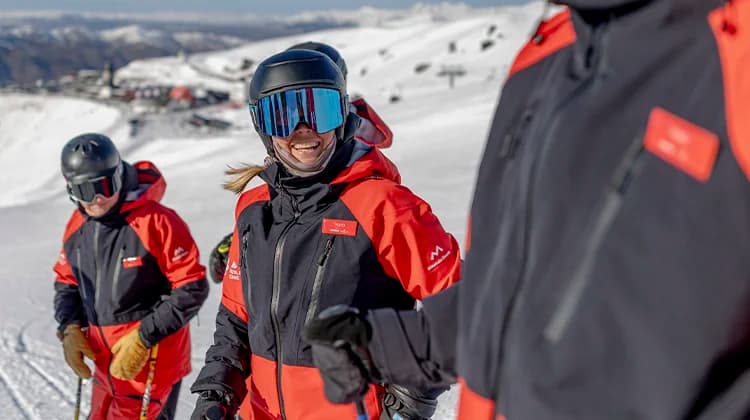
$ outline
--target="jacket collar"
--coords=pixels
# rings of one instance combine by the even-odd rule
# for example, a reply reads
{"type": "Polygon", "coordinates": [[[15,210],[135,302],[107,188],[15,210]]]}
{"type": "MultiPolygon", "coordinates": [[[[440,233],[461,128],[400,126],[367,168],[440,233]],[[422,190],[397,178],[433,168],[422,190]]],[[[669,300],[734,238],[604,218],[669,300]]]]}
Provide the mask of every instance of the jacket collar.
{"type": "Polygon", "coordinates": [[[359,141],[351,140],[343,144],[322,174],[304,178],[289,176],[277,163],[273,163],[261,173],[260,177],[269,184],[272,212],[276,221],[283,222],[298,216],[300,222],[317,217],[317,214],[336,202],[344,188],[351,183],[372,177],[385,178],[400,184],[400,176],[395,165],[382,154],[379,150],[359,141]]]}

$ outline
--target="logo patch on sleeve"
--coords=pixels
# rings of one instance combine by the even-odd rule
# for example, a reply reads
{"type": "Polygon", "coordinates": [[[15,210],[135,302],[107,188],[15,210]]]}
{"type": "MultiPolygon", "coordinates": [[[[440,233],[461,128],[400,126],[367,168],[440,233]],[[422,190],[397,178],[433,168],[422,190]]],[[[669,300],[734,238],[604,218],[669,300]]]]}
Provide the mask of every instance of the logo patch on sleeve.
{"type": "Polygon", "coordinates": [[[122,264],[123,268],[132,268],[139,267],[143,265],[143,262],[142,257],[130,257],[126,258],[122,258],[122,264]]]}
{"type": "Polygon", "coordinates": [[[227,266],[225,270],[225,276],[232,280],[237,280],[237,281],[241,280],[241,273],[240,268],[237,262],[231,259],[230,262],[227,266]]]}
{"type": "Polygon", "coordinates": [[[183,258],[188,255],[188,251],[183,248],[179,245],[174,251],[174,253],[171,260],[174,262],[181,260],[183,258]]]}
{"type": "Polygon", "coordinates": [[[350,220],[330,219],[323,219],[322,228],[322,233],[327,234],[347,236],[356,236],[358,222],[350,220]]]}
{"type": "Polygon", "coordinates": [[[697,125],[679,117],[661,108],[657,107],[651,111],[644,141],[644,147],[655,155],[701,182],[705,182],[710,178],[717,156],[720,142],[717,135],[697,125]]]}

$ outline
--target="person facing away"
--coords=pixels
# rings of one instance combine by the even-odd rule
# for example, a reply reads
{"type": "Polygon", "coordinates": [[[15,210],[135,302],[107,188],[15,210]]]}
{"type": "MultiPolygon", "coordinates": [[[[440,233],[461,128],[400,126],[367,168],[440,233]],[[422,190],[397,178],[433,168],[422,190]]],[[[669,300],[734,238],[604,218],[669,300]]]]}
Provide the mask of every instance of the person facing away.
{"type": "MultiPolygon", "coordinates": [[[[338,406],[326,402],[322,380],[314,367],[310,347],[300,340],[301,328],[327,306],[345,303],[365,310],[382,307],[412,309],[416,300],[444,289],[458,280],[461,263],[457,241],[445,231],[427,203],[401,185],[397,168],[376,148],[352,139],[358,116],[347,112],[346,84],[340,70],[325,54],[310,50],[289,50],[269,57],[260,64],[249,86],[252,121],[272,162],[259,175],[267,183],[243,193],[239,199],[213,344],[207,352],[206,363],[190,390],[199,396],[192,419],[214,416],[231,419],[248,391],[251,411],[238,413],[243,417],[250,415],[255,419],[330,419],[355,417],[355,406],[338,406]]],[[[381,415],[383,387],[373,386],[364,398],[372,420],[381,415]]],[[[239,193],[250,178],[241,173],[231,186],[239,193]]]]}
{"type": "Polygon", "coordinates": [[[61,160],[62,172],[70,199],[77,206],[66,225],[62,248],[54,268],[56,275],[54,305],[59,337],[62,343],[66,362],[80,378],[87,379],[93,376],[83,357],[95,361],[90,420],[119,420],[139,418],[149,375],[151,375],[150,396],[147,400],[147,419],[173,419],[182,378],[191,371],[189,321],[198,311],[208,294],[208,285],[196,245],[185,222],[171,209],[159,204],[167,185],[160,172],[151,162],[143,161],[130,164],[122,160],[113,142],[103,134],[87,133],[73,138],[63,146],[61,160]],[[147,361],[156,353],[154,368],[147,367],[147,361]]]}
{"type": "Polygon", "coordinates": [[[470,243],[460,284],[425,301],[421,314],[383,309],[361,316],[344,307],[322,315],[305,333],[334,401],[345,403],[360,397],[362,383],[377,377],[404,383],[462,382],[459,419],[560,420],[737,420],[750,418],[750,165],[750,0],[557,0],[568,8],[542,24],[512,65],[493,122],[478,175],[471,213],[470,243]],[[342,342],[361,351],[348,352],[340,348],[342,342]]]}

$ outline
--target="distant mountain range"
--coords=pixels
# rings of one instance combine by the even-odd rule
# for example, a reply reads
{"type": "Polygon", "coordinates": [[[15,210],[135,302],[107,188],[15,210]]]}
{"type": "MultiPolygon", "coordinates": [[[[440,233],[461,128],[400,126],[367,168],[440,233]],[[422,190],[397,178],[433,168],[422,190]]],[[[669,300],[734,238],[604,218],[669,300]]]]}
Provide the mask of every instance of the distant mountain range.
{"type": "Polygon", "coordinates": [[[188,53],[225,49],[260,39],[296,34],[326,28],[352,26],[346,19],[333,19],[321,16],[290,20],[245,18],[207,23],[196,18],[160,17],[111,17],[57,14],[47,15],[4,15],[0,19],[0,86],[13,84],[28,85],[40,79],[45,80],[55,79],[82,69],[101,69],[109,61],[116,69],[135,59],[173,55],[181,51],[188,53]]]}

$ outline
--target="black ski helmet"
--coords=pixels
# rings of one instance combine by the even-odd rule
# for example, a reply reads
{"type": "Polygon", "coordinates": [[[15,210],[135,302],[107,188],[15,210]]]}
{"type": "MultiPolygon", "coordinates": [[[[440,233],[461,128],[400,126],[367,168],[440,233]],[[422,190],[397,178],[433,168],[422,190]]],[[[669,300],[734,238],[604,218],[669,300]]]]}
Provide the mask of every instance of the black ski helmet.
{"type": "Polygon", "coordinates": [[[302,43],[296,44],[288,48],[288,50],[294,50],[301,49],[317,51],[322,53],[329,57],[339,68],[345,80],[347,79],[347,74],[348,72],[346,62],[335,48],[328,44],[312,41],[308,41],[302,43]]]}
{"type": "Polygon", "coordinates": [[[67,142],[62,149],[61,158],[61,168],[63,176],[68,183],[77,184],[101,176],[111,176],[121,163],[120,155],[113,142],[105,135],[93,133],[87,133],[75,137],[67,142]]]}
{"type": "MultiPolygon", "coordinates": [[[[259,64],[250,83],[248,96],[250,105],[256,105],[260,98],[279,92],[302,87],[324,87],[338,90],[342,99],[342,112],[346,117],[347,109],[346,82],[338,66],[325,54],[313,50],[303,49],[295,49],[281,52],[266,59],[259,64]]],[[[263,133],[254,121],[254,127],[263,142],[269,156],[275,157],[271,137],[263,133]]],[[[341,142],[346,121],[340,127],[336,128],[336,139],[341,142]]]]}

